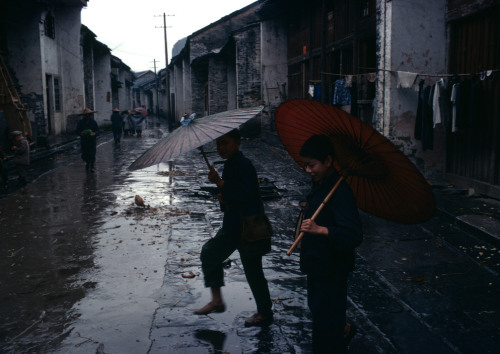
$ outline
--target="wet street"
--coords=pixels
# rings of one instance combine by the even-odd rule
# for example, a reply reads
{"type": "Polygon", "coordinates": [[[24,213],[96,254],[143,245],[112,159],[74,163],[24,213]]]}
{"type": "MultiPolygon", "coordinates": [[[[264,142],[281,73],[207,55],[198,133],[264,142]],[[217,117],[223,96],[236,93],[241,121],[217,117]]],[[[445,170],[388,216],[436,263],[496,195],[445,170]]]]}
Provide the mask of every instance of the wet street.
{"type": "MultiPolygon", "coordinates": [[[[142,137],[123,137],[121,145],[115,145],[109,132],[98,139],[96,173],[88,173],[76,147],[32,164],[29,185],[0,195],[0,317],[0,352],[8,353],[310,353],[311,323],[306,303],[305,279],[298,269],[298,251],[288,257],[285,253],[292,243],[299,202],[309,187],[309,179],[284,150],[257,139],[242,141],[242,150],[254,163],[260,178],[267,212],[275,230],[272,252],[264,258],[264,268],[274,303],[275,322],[266,328],[244,328],[244,319],[255,311],[255,305],[236,251],[227,263],[223,293],[227,306],[227,312],[198,317],[191,313],[209,300],[209,291],[204,288],[199,255],[202,246],[220,227],[222,219],[213,185],[208,182],[206,163],[196,150],[165,164],[131,172],[127,167],[167,132],[166,125],[148,117],[148,123],[142,137]],[[135,194],[141,196],[147,206],[141,207],[134,203],[135,194]]],[[[497,353],[500,346],[500,317],[499,292],[500,251],[495,245],[459,229],[439,214],[420,226],[396,224],[362,213],[365,240],[357,252],[357,268],[350,278],[347,318],[358,326],[358,333],[351,342],[350,353],[497,353]]],[[[220,172],[222,161],[209,144],[204,150],[220,172]]]]}

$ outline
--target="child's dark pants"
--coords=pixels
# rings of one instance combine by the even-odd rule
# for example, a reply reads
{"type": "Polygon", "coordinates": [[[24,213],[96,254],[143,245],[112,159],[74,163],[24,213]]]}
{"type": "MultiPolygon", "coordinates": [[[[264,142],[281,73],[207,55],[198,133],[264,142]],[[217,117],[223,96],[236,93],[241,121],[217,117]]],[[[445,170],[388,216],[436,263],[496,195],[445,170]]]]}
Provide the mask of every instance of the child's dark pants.
{"type": "MultiPolygon", "coordinates": [[[[238,247],[239,240],[222,229],[215,236],[204,244],[200,257],[202,264],[202,270],[204,275],[205,287],[220,287],[224,286],[224,278],[223,263],[238,247]]],[[[240,252],[241,259],[246,277],[257,305],[257,309],[258,313],[263,314],[269,313],[272,307],[268,285],[263,273],[262,264],[262,255],[253,256],[245,255],[245,252],[240,252]]]]}

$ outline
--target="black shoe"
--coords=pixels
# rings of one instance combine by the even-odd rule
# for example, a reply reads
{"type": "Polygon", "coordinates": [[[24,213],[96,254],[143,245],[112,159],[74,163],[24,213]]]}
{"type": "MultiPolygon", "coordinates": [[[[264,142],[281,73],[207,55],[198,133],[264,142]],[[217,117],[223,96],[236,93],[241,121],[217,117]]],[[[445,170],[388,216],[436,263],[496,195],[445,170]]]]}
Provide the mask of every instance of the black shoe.
{"type": "Polygon", "coordinates": [[[245,325],[246,327],[255,326],[266,326],[272,323],[273,321],[273,315],[272,310],[269,314],[265,315],[264,315],[257,313],[245,319],[245,325]]]}

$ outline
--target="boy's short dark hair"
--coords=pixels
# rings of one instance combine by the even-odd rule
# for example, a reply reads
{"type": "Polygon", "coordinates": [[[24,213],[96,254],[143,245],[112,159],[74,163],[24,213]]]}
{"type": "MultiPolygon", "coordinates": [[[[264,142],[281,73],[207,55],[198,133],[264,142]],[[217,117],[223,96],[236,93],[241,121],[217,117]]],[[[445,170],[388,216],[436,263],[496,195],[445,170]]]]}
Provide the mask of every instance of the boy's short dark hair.
{"type": "Polygon", "coordinates": [[[327,136],[323,135],[314,135],[308,138],[301,148],[299,154],[303,157],[308,157],[316,159],[324,163],[328,155],[335,159],[335,152],[332,144],[330,140],[327,136]]]}
{"type": "Polygon", "coordinates": [[[224,135],[228,136],[236,141],[241,141],[241,135],[238,129],[234,129],[224,135]]]}

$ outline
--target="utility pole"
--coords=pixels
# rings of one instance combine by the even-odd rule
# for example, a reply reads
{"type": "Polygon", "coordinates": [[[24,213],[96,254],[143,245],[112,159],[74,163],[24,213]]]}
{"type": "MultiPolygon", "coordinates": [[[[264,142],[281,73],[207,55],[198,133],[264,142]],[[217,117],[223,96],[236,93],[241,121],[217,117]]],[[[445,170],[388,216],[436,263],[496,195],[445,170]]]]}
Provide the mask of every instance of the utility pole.
{"type": "Polygon", "coordinates": [[[156,69],[156,59],[153,60],[154,64],[155,81],[156,95],[156,115],[159,119],[159,84],[158,77],[156,69]]]}
{"type": "Polygon", "coordinates": [[[167,119],[169,130],[170,132],[172,129],[171,114],[170,95],[169,78],[168,63],[168,55],[167,36],[166,19],[166,15],[167,14],[163,13],[164,27],[164,35],[165,57],[165,80],[167,101],[167,119]]]}
{"type": "Polygon", "coordinates": [[[170,131],[172,131],[173,125],[173,116],[172,118],[173,113],[171,108],[170,95],[169,73],[168,66],[169,62],[168,57],[167,32],[166,20],[166,16],[174,16],[172,15],[167,15],[163,12],[164,27],[163,25],[164,31],[164,36],[165,58],[165,81],[166,89],[167,115],[167,119],[169,130],[170,131]]]}

